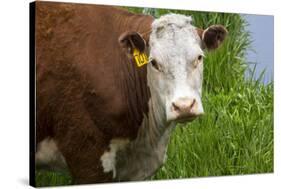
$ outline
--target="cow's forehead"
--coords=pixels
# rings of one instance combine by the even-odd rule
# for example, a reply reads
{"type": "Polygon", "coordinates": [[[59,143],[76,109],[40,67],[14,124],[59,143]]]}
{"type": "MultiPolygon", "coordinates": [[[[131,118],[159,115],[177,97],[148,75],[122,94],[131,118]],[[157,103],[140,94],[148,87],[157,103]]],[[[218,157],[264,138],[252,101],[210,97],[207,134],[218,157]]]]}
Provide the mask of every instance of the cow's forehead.
{"type": "Polygon", "coordinates": [[[168,26],[172,24],[176,26],[181,28],[184,27],[192,26],[191,23],[192,22],[192,18],[189,16],[182,15],[178,14],[166,14],[168,15],[164,15],[159,18],[154,20],[152,24],[152,30],[155,31],[158,29],[167,27],[168,26]]]}
{"type": "Polygon", "coordinates": [[[169,14],[156,19],[152,24],[152,32],[150,37],[151,55],[155,58],[162,59],[161,62],[165,60],[169,61],[171,59],[177,58],[192,59],[202,53],[200,46],[201,41],[196,31],[195,27],[191,25],[191,21],[192,21],[191,17],[175,14],[169,14]]]}

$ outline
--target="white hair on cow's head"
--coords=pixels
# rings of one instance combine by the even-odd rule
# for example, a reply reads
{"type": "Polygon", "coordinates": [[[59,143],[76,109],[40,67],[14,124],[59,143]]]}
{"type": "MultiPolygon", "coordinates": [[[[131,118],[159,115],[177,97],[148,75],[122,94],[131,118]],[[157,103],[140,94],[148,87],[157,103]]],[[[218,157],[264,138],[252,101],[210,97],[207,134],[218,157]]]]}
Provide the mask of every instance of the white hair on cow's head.
{"type": "Polygon", "coordinates": [[[152,24],[152,30],[155,31],[159,28],[161,27],[165,27],[171,24],[173,24],[177,26],[178,27],[184,27],[188,25],[191,25],[192,19],[192,17],[190,16],[186,16],[178,14],[168,14],[164,16],[163,16],[158,19],[155,20],[152,24]]]}
{"type": "Polygon", "coordinates": [[[203,51],[201,48],[202,41],[198,35],[195,27],[191,25],[192,19],[191,17],[177,14],[168,14],[156,19],[152,24],[152,30],[149,41],[150,51],[150,58],[151,62],[148,66],[148,84],[152,93],[152,100],[157,104],[156,113],[164,115],[166,121],[173,121],[185,117],[197,116],[203,113],[203,109],[201,101],[201,93],[203,73],[203,51]]]}

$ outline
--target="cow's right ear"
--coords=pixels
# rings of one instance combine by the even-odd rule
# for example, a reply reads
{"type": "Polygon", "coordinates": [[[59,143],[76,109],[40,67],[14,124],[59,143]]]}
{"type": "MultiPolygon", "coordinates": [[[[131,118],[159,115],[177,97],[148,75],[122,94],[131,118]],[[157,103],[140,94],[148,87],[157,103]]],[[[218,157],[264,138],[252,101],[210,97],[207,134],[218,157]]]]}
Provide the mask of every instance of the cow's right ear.
{"type": "Polygon", "coordinates": [[[136,48],[141,52],[144,52],[146,47],[146,43],[142,36],[139,33],[135,32],[126,32],[122,34],[121,34],[118,40],[119,40],[119,43],[121,46],[127,53],[131,54],[133,53],[133,49],[136,48]]]}
{"type": "Polygon", "coordinates": [[[209,49],[207,50],[212,50],[217,48],[221,45],[225,38],[228,33],[227,29],[224,26],[220,25],[213,25],[204,30],[201,29],[197,29],[197,32],[200,38],[202,39],[204,47],[203,45],[203,47],[209,49]]]}

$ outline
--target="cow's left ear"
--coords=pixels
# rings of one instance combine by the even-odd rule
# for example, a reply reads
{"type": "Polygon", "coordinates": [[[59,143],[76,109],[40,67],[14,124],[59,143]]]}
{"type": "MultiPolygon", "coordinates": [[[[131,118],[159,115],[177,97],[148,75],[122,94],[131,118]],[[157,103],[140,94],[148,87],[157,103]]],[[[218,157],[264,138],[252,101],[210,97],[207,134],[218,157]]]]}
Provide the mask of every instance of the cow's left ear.
{"type": "Polygon", "coordinates": [[[221,45],[225,38],[228,32],[227,30],[224,26],[220,25],[213,25],[204,30],[200,29],[197,29],[197,32],[201,39],[202,39],[204,47],[208,49],[208,50],[212,50],[217,48],[221,45]]]}
{"type": "Polygon", "coordinates": [[[126,52],[131,54],[133,53],[133,49],[136,48],[141,52],[144,52],[146,47],[146,43],[144,39],[139,33],[135,32],[124,32],[126,33],[121,34],[119,38],[119,43],[123,49],[124,48],[126,51],[126,52]]]}

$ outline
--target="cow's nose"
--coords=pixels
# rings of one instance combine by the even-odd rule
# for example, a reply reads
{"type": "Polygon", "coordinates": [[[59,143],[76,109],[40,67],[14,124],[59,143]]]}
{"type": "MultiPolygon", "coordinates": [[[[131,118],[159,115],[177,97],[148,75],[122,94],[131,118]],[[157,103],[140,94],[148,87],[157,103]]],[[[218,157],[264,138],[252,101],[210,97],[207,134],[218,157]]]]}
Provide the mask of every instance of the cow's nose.
{"type": "Polygon", "coordinates": [[[200,116],[204,114],[204,112],[201,101],[200,99],[185,97],[182,97],[178,98],[171,103],[170,109],[171,110],[167,111],[167,121],[173,121],[182,122],[191,121],[200,116]]]}
{"type": "Polygon", "coordinates": [[[178,112],[180,114],[188,114],[192,113],[192,110],[196,105],[197,104],[195,99],[184,98],[180,98],[176,100],[177,101],[172,102],[172,107],[173,111],[178,112]]]}

